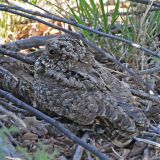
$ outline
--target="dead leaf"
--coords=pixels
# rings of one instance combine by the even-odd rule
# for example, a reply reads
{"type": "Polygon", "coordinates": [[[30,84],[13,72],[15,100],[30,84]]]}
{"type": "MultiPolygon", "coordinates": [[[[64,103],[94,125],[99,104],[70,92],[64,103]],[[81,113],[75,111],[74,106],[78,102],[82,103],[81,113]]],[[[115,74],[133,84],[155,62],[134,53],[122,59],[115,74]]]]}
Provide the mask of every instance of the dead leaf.
{"type": "Polygon", "coordinates": [[[24,121],[26,125],[28,130],[33,133],[38,135],[39,136],[45,136],[48,132],[45,125],[43,121],[40,121],[35,118],[37,117],[26,117],[24,120],[24,121]]]}
{"type": "Polygon", "coordinates": [[[34,141],[38,139],[38,136],[36,134],[29,132],[25,133],[22,137],[22,140],[31,140],[32,141],[33,140],[34,141]]]}

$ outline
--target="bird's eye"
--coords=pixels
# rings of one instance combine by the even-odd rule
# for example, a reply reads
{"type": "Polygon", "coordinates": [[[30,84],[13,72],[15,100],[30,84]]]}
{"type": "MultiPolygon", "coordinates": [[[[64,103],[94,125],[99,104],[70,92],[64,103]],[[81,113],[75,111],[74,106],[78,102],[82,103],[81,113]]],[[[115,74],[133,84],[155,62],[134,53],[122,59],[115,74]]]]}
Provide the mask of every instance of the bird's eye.
{"type": "Polygon", "coordinates": [[[49,53],[53,55],[55,51],[56,50],[51,49],[50,48],[49,53]]]}

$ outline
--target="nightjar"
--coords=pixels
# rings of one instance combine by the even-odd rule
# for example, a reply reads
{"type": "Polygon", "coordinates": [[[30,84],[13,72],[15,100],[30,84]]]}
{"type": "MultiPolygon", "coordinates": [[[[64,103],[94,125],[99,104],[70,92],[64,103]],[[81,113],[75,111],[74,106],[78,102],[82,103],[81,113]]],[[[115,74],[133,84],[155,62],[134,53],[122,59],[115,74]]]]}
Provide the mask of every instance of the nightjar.
{"type": "Polygon", "coordinates": [[[149,121],[141,109],[137,107],[129,90],[113,75],[95,59],[89,47],[85,46],[80,40],[70,37],[64,36],[58,37],[48,40],[46,44],[46,52],[36,60],[35,67],[34,83],[35,99],[37,105],[40,109],[50,113],[54,113],[60,116],[62,116],[78,124],[85,125],[92,125],[96,119],[105,126],[106,122],[110,123],[111,128],[112,142],[116,145],[120,147],[128,145],[138,133],[137,125],[145,128],[149,126],[149,121]]]}

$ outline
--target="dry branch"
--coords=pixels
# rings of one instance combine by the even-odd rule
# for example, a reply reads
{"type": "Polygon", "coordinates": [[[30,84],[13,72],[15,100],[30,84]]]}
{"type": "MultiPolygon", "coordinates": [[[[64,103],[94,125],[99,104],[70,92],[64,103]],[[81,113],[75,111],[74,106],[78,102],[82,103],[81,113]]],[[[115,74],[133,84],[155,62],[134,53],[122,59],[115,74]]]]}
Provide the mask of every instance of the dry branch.
{"type": "Polygon", "coordinates": [[[20,49],[28,49],[33,47],[44,46],[46,40],[50,39],[55,37],[55,35],[50,35],[52,36],[38,36],[26,38],[27,39],[17,40],[17,41],[5,44],[5,46],[12,46],[16,47],[20,49]]]}
{"type": "Polygon", "coordinates": [[[158,66],[155,67],[141,71],[137,72],[136,73],[140,75],[148,74],[152,74],[160,72],[160,67],[158,66]]]}
{"type": "Polygon", "coordinates": [[[131,89],[130,90],[132,94],[141,98],[144,98],[150,100],[159,104],[160,104],[160,97],[159,96],[155,96],[150,94],[145,93],[144,91],[131,89]]]}
{"type": "MultiPolygon", "coordinates": [[[[84,149],[82,146],[78,145],[74,154],[73,159],[74,160],[81,160],[82,158],[83,153],[84,149]]],[[[85,142],[87,142],[88,137],[89,139],[89,134],[87,132],[83,135],[82,140],[85,142]]]]}
{"type": "Polygon", "coordinates": [[[0,112],[5,114],[16,121],[17,122],[22,126],[25,128],[26,128],[26,124],[24,123],[22,119],[20,119],[17,115],[12,112],[7,110],[2,106],[0,104],[0,112]]]}
{"type": "Polygon", "coordinates": [[[32,64],[33,66],[34,62],[32,59],[31,59],[27,57],[22,55],[21,53],[9,50],[5,49],[4,50],[1,46],[0,48],[0,54],[9,56],[13,58],[15,58],[25,63],[32,64]]]}

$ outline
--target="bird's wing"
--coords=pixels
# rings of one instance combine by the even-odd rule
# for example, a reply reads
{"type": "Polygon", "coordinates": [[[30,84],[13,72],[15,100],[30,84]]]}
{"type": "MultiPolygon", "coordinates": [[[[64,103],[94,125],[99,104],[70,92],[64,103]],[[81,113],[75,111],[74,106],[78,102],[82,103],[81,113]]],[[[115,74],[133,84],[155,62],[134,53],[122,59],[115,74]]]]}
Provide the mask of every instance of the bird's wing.
{"type": "Polygon", "coordinates": [[[103,80],[106,84],[109,89],[110,91],[111,89],[111,94],[116,100],[118,104],[128,116],[132,118],[139,126],[144,126],[148,127],[149,123],[149,121],[146,116],[143,112],[143,110],[138,107],[137,106],[131,93],[128,88],[125,87],[121,81],[117,79],[114,75],[112,75],[108,69],[104,67],[100,64],[97,61],[97,71],[101,73],[101,76],[103,80]]]}

